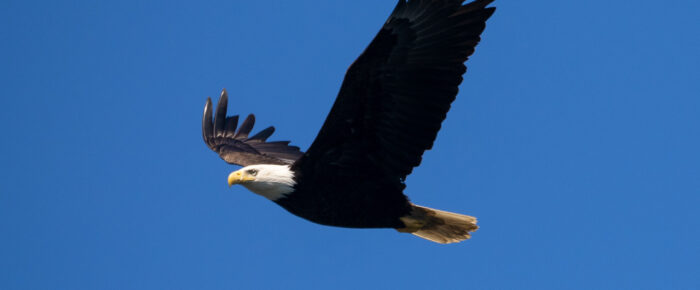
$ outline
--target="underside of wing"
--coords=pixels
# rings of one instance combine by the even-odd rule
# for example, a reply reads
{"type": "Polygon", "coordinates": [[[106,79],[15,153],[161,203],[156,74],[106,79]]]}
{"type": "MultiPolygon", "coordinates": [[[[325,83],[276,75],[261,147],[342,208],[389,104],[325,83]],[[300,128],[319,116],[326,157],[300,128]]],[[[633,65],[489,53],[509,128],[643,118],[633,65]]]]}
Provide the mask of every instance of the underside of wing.
{"type": "Polygon", "coordinates": [[[202,127],[203,138],[208,147],[217,153],[224,160],[229,163],[244,166],[259,164],[277,164],[282,165],[291,164],[304,154],[297,147],[288,145],[290,141],[279,141],[269,142],[265,141],[274,133],[274,127],[269,127],[254,135],[249,137],[255,122],[255,118],[252,114],[248,116],[237,130],[239,116],[226,116],[228,101],[227,91],[223,90],[216,109],[216,113],[212,117],[212,101],[208,98],[204,111],[202,127]]]}
{"type": "Polygon", "coordinates": [[[423,152],[431,148],[443,121],[458,91],[458,87],[466,70],[464,63],[473,52],[488,19],[496,9],[485,7],[494,0],[478,0],[465,5],[459,0],[401,0],[378,34],[359,58],[349,68],[336,101],[319,134],[302,161],[332,164],[349,168],[368,167],[380,167],[384,173],[402,180],[420,163],[423,152]]]}

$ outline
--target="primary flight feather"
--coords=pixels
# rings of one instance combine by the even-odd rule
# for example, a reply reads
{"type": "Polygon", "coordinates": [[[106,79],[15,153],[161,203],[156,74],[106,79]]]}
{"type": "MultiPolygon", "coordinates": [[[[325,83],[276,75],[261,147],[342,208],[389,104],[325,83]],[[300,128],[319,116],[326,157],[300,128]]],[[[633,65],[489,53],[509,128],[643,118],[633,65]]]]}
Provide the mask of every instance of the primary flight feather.
{"type": "Polygon", "coordinates": [[[238,116],[226,117],[228,94],[223,90],[214,115],[210,98],[205,107],[203,121],[203,136],[206,144],[228,163],[245,166],[229,175],[228,185],[239,184],[273,201],[297,216],[323,225],[359,228],[392,228],[440,243],[458,242],[466,239],[478,228],[475,217],[413,205],[403,193],[405,179],[420,162],[424,151],[431,148],[443,121],[456,95],[466,69],[464,63],[473,52],[488,19],[496,9],[486,6],[494,0],[478,0],[465,5],[460,0],[400,0],[380,31],[366,49],[348,70],[334,105],[314,142],[305,153],[285,141],[267,142],[275,128],[270,127],[249,138],[255,119],[251,114],[237,130],[238,116]]]}

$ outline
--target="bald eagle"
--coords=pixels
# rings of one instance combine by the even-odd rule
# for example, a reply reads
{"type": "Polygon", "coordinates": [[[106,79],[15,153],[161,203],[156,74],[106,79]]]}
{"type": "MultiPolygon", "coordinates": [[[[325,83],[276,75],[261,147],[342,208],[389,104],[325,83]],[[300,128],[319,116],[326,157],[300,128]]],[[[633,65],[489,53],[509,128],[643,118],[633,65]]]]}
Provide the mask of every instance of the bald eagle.
{"type": "Polygon", "coordinates": [[[400,0],[381,29],[366,49],[348,69],[336,100],[319,133],[306,153],[285,141],[267,142],[275,127],[267,128],[249,137],[255,121],[254,115],[249,115],[237,130],[238,116],[226,116],[228,96],[223,90],[214,114],[210,97],[206,102],[203,119],[203,136],[205,143],[225,161],[243,167],[227,176],[229,186],[238,184],[276,203],[293,214],[318,224],[354,228],[391,228],[439,243],[451,243],[465,240],[478,228],[475,217],[415,205],[403,194],[405,177],[421,162],[423,152],[431,148],[466,71],[464,63],[473,52],[488,19],[496,9],[486,6],[494,0],[478,0],[464,5],[462,0],[400,0]]]}

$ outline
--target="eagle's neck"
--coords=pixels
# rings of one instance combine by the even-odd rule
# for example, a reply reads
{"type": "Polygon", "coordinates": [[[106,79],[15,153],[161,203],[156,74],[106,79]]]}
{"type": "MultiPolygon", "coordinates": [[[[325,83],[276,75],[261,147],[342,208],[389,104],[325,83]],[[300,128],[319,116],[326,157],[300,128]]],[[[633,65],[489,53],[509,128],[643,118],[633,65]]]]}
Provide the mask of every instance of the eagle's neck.
{"type": "Polygon", "coordinates": [[[265,197],[273,201],[275,201],[286,196],[290,193],[294,191],[294,187],[296,183],[294,179],[294,172],[286,165],[255,165],[255,168],[259,170],[254,181],[241,184],[251,191],[257,194],[265,197]]]}

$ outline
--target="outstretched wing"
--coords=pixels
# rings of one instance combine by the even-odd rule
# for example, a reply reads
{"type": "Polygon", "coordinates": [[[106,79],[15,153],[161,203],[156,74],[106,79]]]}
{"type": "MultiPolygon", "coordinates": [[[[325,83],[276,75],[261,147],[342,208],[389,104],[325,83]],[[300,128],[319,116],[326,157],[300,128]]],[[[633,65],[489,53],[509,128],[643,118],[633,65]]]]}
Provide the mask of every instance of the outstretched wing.
{"type": "Polygon", "coordinates": [[[494,0],[478,0],[465,5],[459,0],[400,0],[398,4],[378,34],[362,54],[349,68],[338,96],[318,136],[303,158],[294,166],[315,167],[317,171],[326,165],[349,169],[366,167],[377,168],[387,175],[402,180],[420,163],[423,152],[431,148],[434,140],[458,91],[458,87],[466,70],[464,63],[473,52],[485,27],[485,22],[493,13],[495,9],[485,7],[494,0]]]}
{"type": "Polygon", "coordinates": [[[269,127],[252,136],[248,137],[255,123],[255,117],[250,113],[236,132],[239,115],[226,117],[228,95],[225,89],[223,90],[216,109],[216,113],[212,122],[212,102],[209,97],[205,106],[202,124],[202,131],[204,140],[208,147],[217,153],[224,160],[229,163],[244,166],[259,164],[275,164],[282,165],[294,163],[303,154],[298,147],[288,145],[289,141],[266,142],[267,138],[271,136],[274,131],[274,127],[269,127]]]}

